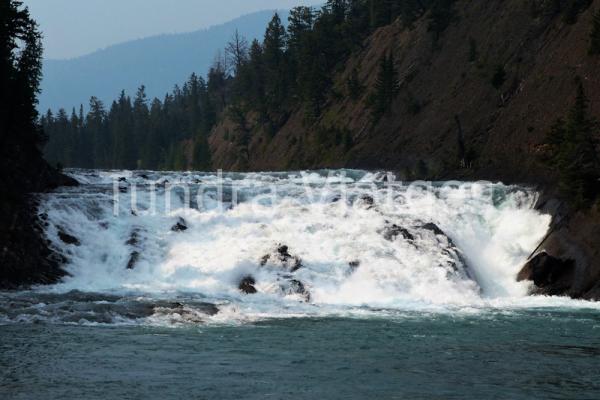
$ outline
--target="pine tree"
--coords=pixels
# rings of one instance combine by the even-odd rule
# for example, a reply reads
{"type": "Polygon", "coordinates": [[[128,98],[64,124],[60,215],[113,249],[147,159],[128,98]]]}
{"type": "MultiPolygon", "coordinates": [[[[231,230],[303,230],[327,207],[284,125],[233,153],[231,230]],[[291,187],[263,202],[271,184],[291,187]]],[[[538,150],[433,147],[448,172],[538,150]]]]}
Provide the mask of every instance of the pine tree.
{"type": "Polygon", "coordinates": [[[596,55],[600,54],[600,9],[594,15],[592,24],[592,30],[590,35],[591,41],[589,51],[590,55],[596,55]]]}
{"type": "Polygon", "coordinates": [[[566,120],[560,119],[556,122],[548,135],[547,142],[551,149],[549,161],[551,167],[557,171],[559,176],[559,187],[561,191],[571,202],[576,207],[584,207],[597,197],[600,192],[600,163],[598,158],[596,137],[598,128],[597,122],[590,118],[588,107],[589,102],[585,94],[582,82],[578,80],[575,104],[568,113],[566,120]]]}
{"type": "Polygon", "coordinates": [[[125,168],[130,169],[139,168],[141,163],[140,154],[140,147],[144,142],[145,136],[147,135],[149,124],[149,112],[147,102],[147,96],[145,92],[145,86],[143,85],[138,88],[133,104],[133,145],[134,143],[133,149],[128,155],[125,168]]]}
{"type": "Polygon", "coordinates": [[[245,37],[242,36],[236,28],[231,40],[228,43],[225,50],[227,55],[232,61],[234,69],[234,75],[237,76],[244,63],[247,62],[248,54],[248,42],[245,37]]]}
{"type": "Polygon", "coordinates": [[[108,149],[108,143],[105,126],[106,127],[107,117],[103,102],[94,96],[90,100],[90,111],[87,116],[86,125],[88,133],[85,135],[89,154],[89,160],[85,163],[84,167],[89,168],[107,168],[109,163],[107,159],[108,149]]]}
{"type": "Polygon", "coordinates": [[[350,76],[347,81],[348,95],[353,100],[357,100],[363,92],[364,88],[360,81],[359,76],[358,68],[354,68],[352,71],[350,76]]]}
{"type": "Polygon", "coordinates": [[[284,27],[281,22],[279,15],[275,13],[266,30],[263,46],[263,59],[265,71],[265,87],[267,104],[270,111],[278,112],[287,95],[287,77],[285,73],[285,54],[287,35],[284,27]]]}
{"type": "Polygon", "coordinates": [[[192,153],[193,160],[192,164],[194,169],[200,171],[208,171],[211,167],[211,156],[207,135],[200,133],[195,136],[193,147],[193,155],[192,153]]]}
{"type": "Polygon", "coordinates": [[[437,45],[441,35],[445,31],[455,18],[454,5],[454,0],[434,0],[429,17],[430,21],[429,22],[428,30],[434,34],[434,45],[437,45]]]}
{"type": "Polygon", "coordinates": [[[18,153],[29,151],[33,157],[39,157],[37,146],[44,141],[46,135],[38,128],[37,97],[41,76],[41,65],[42,52],[41,35],[35,22],[30,17],[28,9],[22,7],[22,1],[5,0],[0,3],[0,105],[0,149],[6,153],[7,158],[19,157],[18,153]]]}
{"type": "Polygon", "coordinates": [[[394,100],[399,92],[400,88],[397,71],[394,64],[394,57],[392,51],[388,54],[384,54],[380,61],[378,74],[375,85],[374,92],[371,96],[369,101],[372,112],[372,117],[375,123],[386,113],[387,113],[394,100]]]}

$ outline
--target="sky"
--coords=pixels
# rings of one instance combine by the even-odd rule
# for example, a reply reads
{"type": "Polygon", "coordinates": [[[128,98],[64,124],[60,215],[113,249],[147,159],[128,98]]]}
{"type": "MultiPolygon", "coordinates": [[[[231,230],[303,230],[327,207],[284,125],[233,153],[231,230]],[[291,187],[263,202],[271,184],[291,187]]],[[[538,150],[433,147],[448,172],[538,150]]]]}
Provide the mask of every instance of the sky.
{"type": "Polygon", "coordinates": [[[44,36],[45,57],[49,59],[59,59],[74,58],[117,43],[165,33],[177,33],[193,31],[226,22],[242,15],[261,10],[278,9],[287,9],[300,5],[310,5],[318,2],[314,0],[22,0],[28,6],[33,17],[37,21],[44,36]]]}

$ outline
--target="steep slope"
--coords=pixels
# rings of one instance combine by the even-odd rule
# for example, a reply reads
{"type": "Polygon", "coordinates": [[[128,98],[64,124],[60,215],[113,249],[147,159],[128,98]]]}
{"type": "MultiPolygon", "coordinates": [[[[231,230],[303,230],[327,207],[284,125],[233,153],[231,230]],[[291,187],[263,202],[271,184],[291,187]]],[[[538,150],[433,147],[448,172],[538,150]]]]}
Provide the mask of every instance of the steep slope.
{"type": "Polygon", "coordinates": [[[306,126],[301,109],[293,113],[271,141],[261,131],[261,126],[251,126],[250,158],[245,166],[241,164],[236,150],[232,150],[231,133],[238,129],[231,121],[224,121],[211,138],[215,167],[258,170],[290,168],[339,167],[387,168],[399,171],[405,178],[465,176],[528,182],[549,181],[548,172],[537,161],[537,150],[555,119],[564,114],[571,104],[575,93],[574,76],[581,76],[592,106],[592,114],[600,116],[600,58],[587,55],[592,10],[600,8],[598,0],[572,25],[565,24],[559,15],[535,14],[530,2],[493,0],[485,2],[457,1],[455,21],[442,35],[437,45],[433,45],[433,34],[429,32],[427,14],[411,29],[406,29],[398,22],[378,30],[364,44],[363,48],[351,57],[336,78],[335,95],[330,97],[324,113],[315,125],[306,126]],[[377,124],[372,124],[366,100],[374,85],[380,58],[391,49],[394,53],[402,88],[388,114],[377,124]],[[366,88],[359,100],[352,100],[347,94],[346,83],[354,68],[358,68],[360,81],[366,88]],[[462,168],[459,140],[459,132],[473,157],[468,168],[462,168]],[[492,84],[492,78],[499,65],[506,71],[505,81],[498,90],[492,84]],[[352,149],[335,138],[336,134],[351,134],[352,149]],[[471,42],[477,56],[470,61],[471,42]]]}
{"type": "Polygon", "coordinates": [[[590,211],[574,213],[562,202],[554,200],[556,176],[540,159],[547,133],[557,118],[565,115],[575,99],[575,77],[580,76],[589,99],[592,116],[600,119],[600,57],[588,55],[592,15],[600,6],[600,0],[593,1],[574,23],[566,23],[560,13],[551,12],[554,2],[542,0],[491,0],[483,2],[461,0],[456,2],[454,20],[437,41],[429,30],[429,16],[425,15],[411,27],[403,27],[400,21],[378,30],[341,67],[324,111],[316,123],[306,124],[302,109],[295,110],[273,137],[249,115],[244,128],[226,118],[215,128],[210,139],[214,167],[237,170],[272,170],[335,167],[379,168],[395,170],[401,179],[482,179],[538,185],[544,192],[539,206],[555,216],[552,232],[540,247],[569,265],[574,261],[574,272],[557,274],[541,293],[563,293],[575,297],[600,298],[600,256],[596,247],[600,240],[600,222],[596,205],[590,211]],[[378,123],[373,123],[367,100],[374,87],[381,57],[391,51],[395,56],[395,65],[399,72],[401,89],[390,110],[378,123]],[[348,95],[347,82],[355,68],[365,90],[355,101],[348,95]]]}
{"type": "MultiPolygon", "coordinates": [[[[108,102],[115,98],[122,89],[132,95],[140,85],[145,84],[148,96],[162,98],[176,83],[185,81],[193,71],[203,76],[209,68],[218,50],[223,48],[236,29],[248,39],[259,38],[264,34],[264,28],[275,11],[262,11],[240,17],[227,23],[198,31],[182,34],[161,35],[115,45],[82,57],[68,60],[45,60],[44,65],[42,87],[39,106],[40,110],[77,107],[81,104],[87,105],[90,96],[94,95],[104,102],[108,102]]],[[[287,11],[281,11],[283,17],[287,19],[287,11]]]]}

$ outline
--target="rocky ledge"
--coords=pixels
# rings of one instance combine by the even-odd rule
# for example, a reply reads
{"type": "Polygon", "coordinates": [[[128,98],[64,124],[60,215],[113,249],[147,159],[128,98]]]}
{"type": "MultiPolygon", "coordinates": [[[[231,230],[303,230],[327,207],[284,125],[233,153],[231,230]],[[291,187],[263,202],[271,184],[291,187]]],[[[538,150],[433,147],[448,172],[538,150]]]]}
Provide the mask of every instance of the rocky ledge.
{"type": "Polygon", "coordinates": [[[553,220],[548,234],[520,272],[517,278],[520,281],[528,280],[533,282],[533,294],[548,295],[563,295],[578,299],[593,300],[600,301],[600,205],[597,204],[586,210],[580,211],[573,211],[562,201],[542,193],[537,205],[537,209],[553,216],[553,220]]]}

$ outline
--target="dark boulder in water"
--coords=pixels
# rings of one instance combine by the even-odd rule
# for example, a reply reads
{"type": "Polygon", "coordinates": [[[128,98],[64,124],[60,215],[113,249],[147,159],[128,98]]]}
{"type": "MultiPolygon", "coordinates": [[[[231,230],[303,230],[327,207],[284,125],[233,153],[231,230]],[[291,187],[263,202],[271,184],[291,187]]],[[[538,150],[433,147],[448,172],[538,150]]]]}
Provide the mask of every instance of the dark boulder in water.
{"type": "Polygon", "coordinates": [[[448,236],[434,223],[428,223],[426,224],[421,226],[421,229],[432,231],[434,234],[439,235],[448,236]]]}
{"type": "Polygon", "coordinates": [[[127,182],[127,181],[126,177],[120,177],[118,180],[118,182],[127,182]]]}
{"type": "Polygon", "coordinates": [[[128,261],[127,265],[127,269],[134,269],[134,268],[138,261],[140,257],[140,253],[137,251],[133,251],[130,255],[129,261],[128,261]]]}
{"type": "Polygon", "coordinates": [[[446,266],[450,266],[452,274],[458,274],[466,277],[470,279],[475,279],[464,257],[462,252],[453,241],[439,226],[434,223],[428,223],[418,227],[423,231],[428,231],[434,234],[439,245],[443,247],[442,253],[446,255],[449,261],[444,264],[446,266]]]}
{"type": "Polygon", "coordinates": [[[414,237],[408,230],[397,225],[393,224],[385,227],[383,231],[383,235],[386,240],[391,241],[395,241],[400,235],[406,240],[414,241],[414,237]]]}
{"type": "Polygon", "coordinates": [[[356,260],[349,262],[349,264],[348,264],[351,271],[352,272],[356,271],[359,267],[360,267],[361,263],[359,260],[356,260]]]}
{"type": "Polygon", "coordinates": [[[296,279],[290,279],[280,283],[280,289],[284,295],[299,295],[304,301],[309,302],[311,298],[310,293],[302,282],[296,279]]]}
{"type": "Polygon", "coordinates": [[[60,240],[66,244],[72,245],[79,246],[81,245],[80,241],[75,237],[62,231],[59,231],[58,234],[60,240]]]}
{"type": "Polygon", "coordinates": [[[182,218],[180,217],[178,221],[175,225],[172,226],[171,231],[176,232],[182,232],[188,230],[188,227],[186,221],[182,218]]]}
{"type": "Polygon", "coordinates": [[[138,230],[133,230],[130,235],[129,239],[126,242],[127,245],[132,246],[137,246],[139,243],[139,235],[138,230]]]}
{"type": "Polygon", "coordinates": [[[279,255],[279,260],[284,263],[291,265],[291,272],[294,272],[301,268],[302,268],[302,262],[300,258],[294,256],[289,253],[289,247],[286,245],[282,245],[278,247],[277,252],[279,255]]]}
{"type": "Polygon", "coordinates": [[[290,288],[293,293],[300,295],[304,297],[305,301],[309,302],[310,300],[310,294],[303,283],[300,281],[294,279],[290,281],[290,288]]]}
{"type": "Polygon", "coordinates": [[[157,182],[156,183],[156,187],[161,188],[166,188],[166,187],[169,183],[169,181],[170,180],[166,179],[165,180],[157,182]]]}
{"type": "Polygon", "coordinates": [[[264,255],[261,259],[260,265],[264,266],[271,260],[279,263],[285,268],[290,270],[290,272],[295,272],[303,267],[302,260],[298,257],[290,254],[288,246],[279,244],[274,253],[275,254],[268,254],[264,255]]]}
{"type": "Polygon", "coordinates": [[[189,316],[193,317],[194,312],[199,312],[206,315],[211,316],[216,315],[219,311],[218,307],[215,304],[202,302],[192,302],[188,304],[184,304],[180,302],[159,301],[152,304],[152,312],[166,311],[179,314],[184,317],[189,316]]]}
{"type": "Polygon", "coordinates": [[[537,289],[533,292],[541,294],[555,295],[563,293],[570,287],[574,271],[575,263],[573,260],[563,260],[548,254],[545,251],[538,254],[527,262],[517,276],[517,281],[533,281],[537,289]]]}
{"type": "Polygon", "coordinates": [[[242,292],[246,294],[253,294],[257,293],[257,291],[255,287],[256,282],[254,278],[250,276],[245,276],[240,282],[238,286],[238,289],[242,292]]]}
{"type": "Polygon", "coordinates": [[[367,209],[371,209],[374,207],[375,201],[373,197],[368,195],[362,195],[359,199],[362,205],[366,206],[367,209]]]}

